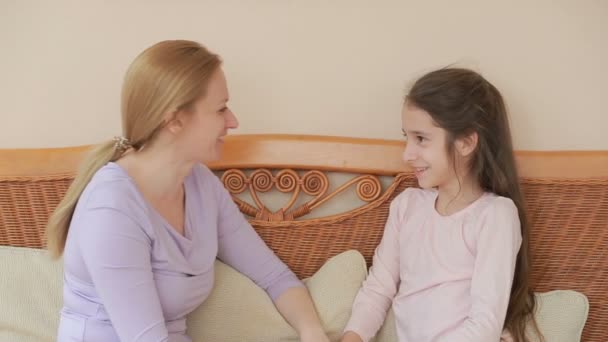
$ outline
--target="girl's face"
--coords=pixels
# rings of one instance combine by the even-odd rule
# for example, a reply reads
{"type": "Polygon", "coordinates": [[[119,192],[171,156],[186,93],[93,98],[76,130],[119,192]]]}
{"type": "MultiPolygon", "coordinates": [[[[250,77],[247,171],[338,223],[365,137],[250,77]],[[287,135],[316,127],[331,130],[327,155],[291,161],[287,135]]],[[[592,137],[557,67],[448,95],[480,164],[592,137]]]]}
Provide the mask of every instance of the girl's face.
{"type": "Polygon", "coordinates": [[[403,154],[403,159],[405,163],[412,167],[418,180],[419,186],[423,188],[458,189],[459,185],[459,178],[464,177],[466,172],[462,166],[463,162],[459,158],[449,156],[447,152],[447,133],[444,129],[437,126],[429,113],[413,105],[406,103],[403,108],[402,113],[402,130],[407,139],[407,144],[403,154]]]}

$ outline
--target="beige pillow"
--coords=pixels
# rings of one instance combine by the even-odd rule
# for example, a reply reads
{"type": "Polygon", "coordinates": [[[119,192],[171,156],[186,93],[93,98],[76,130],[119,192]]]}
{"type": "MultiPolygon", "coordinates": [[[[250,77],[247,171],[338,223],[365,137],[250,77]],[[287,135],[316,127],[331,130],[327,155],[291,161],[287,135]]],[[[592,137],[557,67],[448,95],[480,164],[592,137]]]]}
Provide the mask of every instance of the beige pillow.
{"type": "Polygon", "coordinates": [[[56,341],[60,310],[62,306],[62,262],[50,260],[45,250],[0,246],[0,341],[19,341],[27,342],[56,341]]]}
{"type": "MultiPolygon", "coordinates": [[[[188,317],[188,334],[195,341],[299,341],[297,334],[281,316],[266,293],[248,278],[218,261],[216,265],[216,286],[207,300],[188,317]]],[[[347,251],[331,258],[311,278],[304,280],[331,341],[338,341],[349,318],[353,301],[366,275],[366,265],[363,257],[358,251],[347,251]]]]}
{"type": "MultiPolygon", "coordinates": [[[[536,294],[537,306],[535,317],[540,330],[544,337],[546,342],[571,342],[580,341],[583,329],[588,315],[589,305],[587,297],[579,292],[568,290],[556,290],[548,292],[536,294]]],[[[394,342],[398,341],[396,336],[394,316],[391,308],[383,326],[378,333],[374,341],[377,342],[394,342]]],[[[531,333],[531,328],[528,328],[528,334],[531,338],[531,342],[536,342],[540,341],[536,336],[531,333]]]]}
{"type": "MultiPolygon", "coordinates": [[[[44,250],[0,246],[0,341],[55,341],[62,298],[62,263],[50,260],[44,250]]],[[[267,295],[247,278],[224,264],[216,262],[216,286],[208,300],[188,317],[189,331],[194,341],[259,341],[296,340],[295,333],[276,311],[267,295]]],[[[348,251],[332,258],[312,277],[305,281],[326,328],[333,341],[338,339],[350,314],[352,302],[365,276],[365,264],[361,255],[355,251],[348,251]]],[[[536,295],[539,303],[536,318],[547,342],[568,342],[579,341],[588,315],[589,303],[583,294],[573,291],[553,291],[536,295]]],[[[375,342],[396,342],[394,319],[390,313],[375,342]]]]}
{"type": "MultiPolygon", "coordinates": [[[[583,294],[575,291],[567,290],[556,290],[544,293],[537,293],[536,297],[538,305],[535,315],[539,328],[544,337],[546,342],[565,342],[580,341],[584,326],[588,317],[589,303],[587,297],[583,294]]],[[[532,342],[540,341],[537,339],[533,339],[532,342]]]]}
{"type": "MultiPolygon", "coordinates": [[[[21,341],[26,342],[55,341],[62,304],[62,261],[51,261],[45,250],[0,246],[0,333],[0,341],[21,341]]],[[[195,341],[260,341],[297,340],[295,331],[290,327],[276,310],[269,297],[248,278],[222,263],[216,260],[216,285],[207,301],[188,316],[189,334],[195,341]]],[[[365,261],[358,251],[347,251],[330,259],[315,275],[305,281],[327,330],[334,340],[338,339],[349,317],[353,300],[366,274],[365,261]]]]}

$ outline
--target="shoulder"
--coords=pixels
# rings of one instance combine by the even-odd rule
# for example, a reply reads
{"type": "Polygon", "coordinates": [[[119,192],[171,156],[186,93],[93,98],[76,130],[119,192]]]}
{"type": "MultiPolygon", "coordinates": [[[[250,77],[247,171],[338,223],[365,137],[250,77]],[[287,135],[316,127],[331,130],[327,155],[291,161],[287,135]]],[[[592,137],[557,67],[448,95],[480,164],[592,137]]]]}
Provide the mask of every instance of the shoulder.
{"type": "Polygon", "coordinates": [[[230,197],[222,182],[218,176],[204,164],[197,163],[195,164],[189,177],[186,182],[186,186],[191,187],[191,190],[197,194],[196,197],[200,205],[205,204],[204,206],[206,210],[210,210],[215,207],[220,206],[226,199],[230,197]]]}
{"type": "Polygon", "coordinates": [[[206,180],[210,178],[211,177],[217,178],[213,172],[205,165],[201,163],[195,163],[192,169],[192,175],[197,178],[206,180]]]}
{"type": "Polygon", "coordinates": [[[192,171],[189,177],[192,181],[192,185],[200,189],[204,189],[208,190],[210,189],[215,191],[219,189],[224,189],[223,185],[221,181],[216,174],[205,165],[200,163],[198,163],[193,166],[192,171]]]}
{"type": "Polygon", "coordinates": [[[401,220],[412,217],[415,215],[425,213],[428,208],[432,208],[432,202],[435,196],[435,190],[429,190],[411,187],[404,190],[404,191],[394,198],[390,205],[390,209],[391,213],[401,220]]]}
{"type": "Polygon", "coordinates": [[[413,187],[409,187],[402,192],[391,202],[391,206],[396,208],[399,207],[414,207],[425,206],[426,202],[431,201],[435,196],[435,190],[429,190],[418,188],[413,187]]]}
{"type": "Polygon", "coordinates": [[[76,214],[84,215],[85,214],[89,215],[95,212],[114,212],[118,216],[125,216],[135,221],[142,221],[148,214],[148,209],[141,194],[132,180],[120,167],[113,163],[109,163],[97,171],[89,183],[85,188],[79,200],[76,214]]]}
{"type": "Polygon", "coordinates": [[[487,193],[482,204],[479,209],[480,210],[479,217],[488,219],[497,218],[509,220],[515,220],[519,221],[519,214],[518,209],[513,200],[507,197],[500,196],[491,193],[487,193]]]}
{"type": "Polygon", "coordinates": [[[479,206],[480,212],[477,213],[477,222],[476,226],[477,236],[477,241],[487,245],[492,245],[497,250],[504,251],[507,247],[515,251],[519,248],[523,240],[519,212],[514,202],[509,198],[500,196],[493,194],[487,194],[483,205],[479,206]]]}
{"type": "Polygon", "coordinates": [[[518,209],[514,202],[509,198],[500,196],[493,194],[487,194],[484,203],[478,207],[480,212],[476,213],[477,219],[477,230],[479,234],[487,233],[501,239],[504,242],[510,239],[517,241],[521,241],[521,224],[518,209]]]}

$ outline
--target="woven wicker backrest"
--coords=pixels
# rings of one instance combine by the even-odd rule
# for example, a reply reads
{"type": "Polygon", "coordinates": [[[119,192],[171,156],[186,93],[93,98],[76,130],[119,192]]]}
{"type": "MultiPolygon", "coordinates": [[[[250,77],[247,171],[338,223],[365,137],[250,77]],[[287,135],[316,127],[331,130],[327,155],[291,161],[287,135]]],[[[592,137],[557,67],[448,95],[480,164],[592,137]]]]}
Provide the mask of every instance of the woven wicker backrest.
{"type": "MultiPolygon", "coordinates": [[[[311,275],[330,257],[348,249],[359,249],[369,263],[382,234],[391,200],[408,186],[416,186],[415,178],[401,165],[400,156],[403,146],[402,142],[365,139],[265,135],[261,136],[236,136],[227,140],[223,160],[209,165],[220,174],[227,188],[236,195],[247,189],[252,194],[250,202],[235,196],[236,202],[265,241],[301,278],[311,275]],[[336,200],[339,193],[354,189],[364,204],[354,209],[324,217],[306,218],[308,214],[332,199],[336,200]],[[272,212],[265,206],[260,193],[273,190],[294,195],[279,210],[272,212]],[[353,173],[352,179],[343,184],[331,185],[324,175],[330,171],[353,173]],[[382,187],[377,178],[381,175],[392,177],[390,185],[382,187]],[[302,195],[306,195],[304,202],[296,199],[302,195]]],[[[532,274],[534,290],[572,289],[584,293],[589,299],[591,307],[582,341],[608,341],[608,213],[608,151],[597,152],[518,152],[517,156],[531,227],[531,243],[533,262],[532,274]]],[[[68,188],[77,165],[86,149],[82,148],[30,150],[0,150],[0,245],[24,246],[40,248],[44,246],[44,229],[48,217],[68,188]]]]}

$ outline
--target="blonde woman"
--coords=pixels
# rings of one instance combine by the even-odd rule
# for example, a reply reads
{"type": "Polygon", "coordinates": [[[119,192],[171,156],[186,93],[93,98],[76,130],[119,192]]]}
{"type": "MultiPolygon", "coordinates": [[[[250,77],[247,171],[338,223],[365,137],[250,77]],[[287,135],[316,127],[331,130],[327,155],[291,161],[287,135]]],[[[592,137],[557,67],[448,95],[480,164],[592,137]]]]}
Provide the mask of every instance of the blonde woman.
{"type": "Polygon", "coordinates": [[[238,127],[238,121],[227,105],[229,96],[220,58],[194,41],[163,41],[148,48],[135,59],[126,74],[122,92],[122,117],[123,135],[98,146],[85,162],[65,197],[52,216],[47,228],[48,248],[55,257],[64,256],[64,300],[57,341],[191,341],[186,334],[186,316],[204,301],[213,287],[214,261],[216,257],[248,276],[268,293],[280,312],[299,334],[302,341],[328,341],[308,292],[294,274],[267,247],[239,211],[218,179],[204,164],[220,157],[224,138],[228,130],[238,127]]]}

